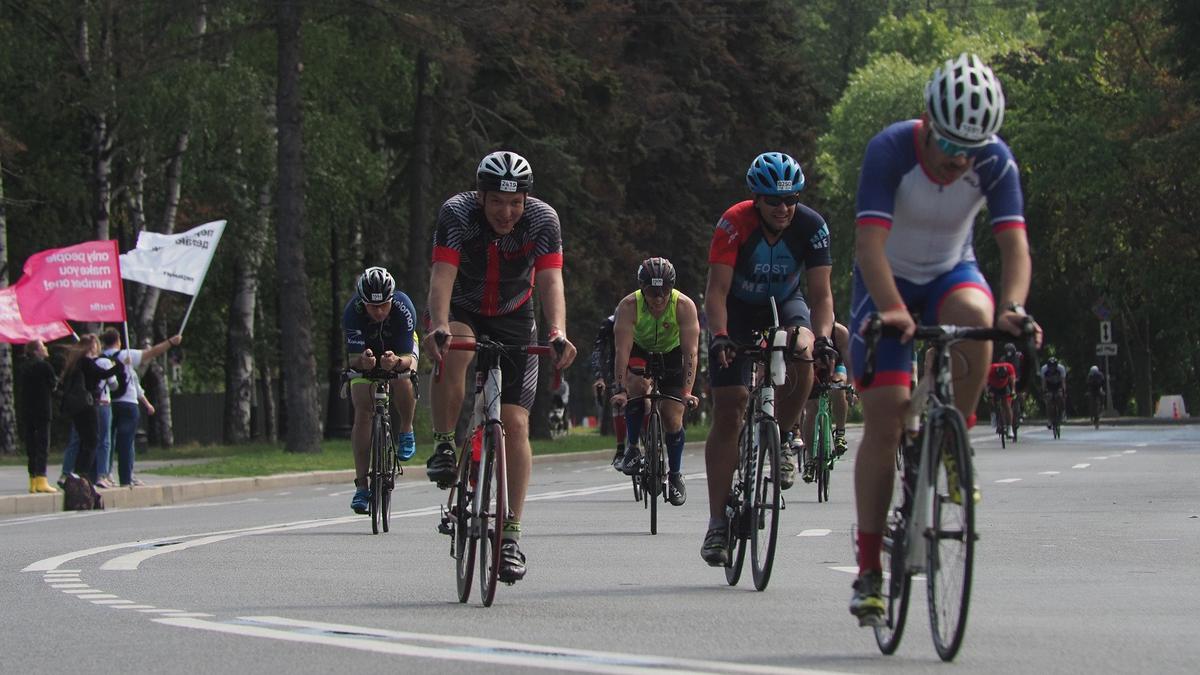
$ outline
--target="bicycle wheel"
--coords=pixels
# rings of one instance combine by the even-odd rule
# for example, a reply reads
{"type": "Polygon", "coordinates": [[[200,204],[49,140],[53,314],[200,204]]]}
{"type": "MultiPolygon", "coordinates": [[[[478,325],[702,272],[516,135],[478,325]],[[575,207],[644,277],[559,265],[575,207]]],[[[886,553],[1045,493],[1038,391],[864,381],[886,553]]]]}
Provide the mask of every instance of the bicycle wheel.
{"type": "Polygon", "coordinates": [[[751,466],[752,450],[749,436],[750,424],[745,422],[739,435],[739,461],[735,472],[726,510],[727,522],[727,541],[729,548],[729,560],[725,567],[725,574],[728,585],[736,585],[740,578],[746,554],[748,531],[748,521],[751,510],[749,506],[753,500],[753,487],[751,466]]]}
{"type": "Polygon", "coordinates": [[[908,441],[902,440],[898,450],[896,464],[897,474],[893,483],[892,508],[886,522],[881,551],[882,569],[886,572],[882,590],[886,604],[885,615],[886,625],[874,628],[876,641],[882,653],[888,655],[894,653],[898,647],[904,632],[911,593],[912,577],[907,568],[907,524],[911,515],[911,503],[905,495],[911,495],[915,488],[915,474],[906,470],[906,462],[910,461],[916,451],[913,446],[905,447],[908,441]]]}
{"type": "Polygon", "coordinates": [[[658,504],[665,495],[663,488],[664,473],[662,468],[663,440],[661,430],[661,419],[657,411],[652,409],[647,421],[646,434],[644,440],[645,457],[643,473],[649,493],[650,532],[653,536],[657,534],[657,526],[658,504]]]}
{"type": "Polygon", "coordinates": [[[829,498],[829,487],[832,438],[832,432],[828,415],[818,414],[814,426],[814,442],[816,446],[813,451],[813,456],[816,463],[816,475],[818,502],[827,502],[829,498]]]}
{"type": "Polygon", "coordinates": [[[1018,430],[1020,426],[1020,417],[1018,408],[1019,406],[1017,397],[1014,395],[1011,400],[1010,411],[1012,442],[1016,443],[1018,439],[1018,430]]]}
{"type": "Polygon", "coordinates": [[[396,460],[394,445],[390,431],[390,426],[385,420],[384,427],[382,459],[381,501],[380,508],[382,532],[388,532],[390,526],[391,494],[394,487],[396,460]]]}
{"type": "Polygon", "coordinates": [[[773,564],[781,506],[781,489],[779,479],[780,447],[779,429],[775,420],[767,419],[758,423],[758,440],[755,463],[753,497],[748,503],[752,508],[751,521],[751,548],[752,572],[755,588],[760,591],[765,589],[769,581],[773,564]]]}
{"type": "Polygon", "coordinates": [[[479,502],[479,530],[478,547],[481,600],[484,606],[491,606],[494,599],[501,559],[501,543],[507,511],[506,496],[506,474],[503,435],[499,424],[488,424],[484,434],[483,462],[484,466],[482,481],[477,487],[479,502]]]}
{"type": "Polygon", "coordinates": [[[1000,438],[1002,449],[1006,447],[1007,437],[1007,429],[1003,419],[1004,418],[997,407],[995,414],[996,414],[996,431],[1000,438]]]}
{"type": "Polygon", "coordinates": [[[382,511],[382,507],[383,446],[384,434],[381,420],[378,416],[374,419],[371,440],[370,463],[368,474],[369,498],[369,510],[373,534],[378,534],[380,530],[382,511]]]}
{"type": "Polygon", "coordinates": [[[961,646],[966,624],[970,595],[975,539],[973,470],[965,426],[959,413],[951,408],[941,408],[935,414],[930,425],[932,435],[930,478],[933,494],[931,518],[927,532],[926,584],[931,630],[935,647],[942,660],[951,661],[961,646]]]}
{"type": "Polygon", "coordinates": [[[460,603],[465,603],[469,597],[473,579],[478,532],[473,526],[474,520],[471,512],[473,505],[471,482],[473,477],[471,473],[472,465],[470,444],[464,444],[460,452],[458,479],[454,487],[455,493],[452,503],[453,513],[455,519],[454,542],[452,554],[456,562],[456,576],[458,599],[460,603]]]}

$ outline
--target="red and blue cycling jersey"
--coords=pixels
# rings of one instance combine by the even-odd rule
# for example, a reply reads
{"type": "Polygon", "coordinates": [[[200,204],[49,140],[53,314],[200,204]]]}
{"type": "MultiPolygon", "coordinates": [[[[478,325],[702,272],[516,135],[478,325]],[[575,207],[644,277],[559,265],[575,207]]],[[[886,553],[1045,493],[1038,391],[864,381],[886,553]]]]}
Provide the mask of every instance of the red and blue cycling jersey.
{"type": "Polygon", "coordinates": [[[792,297],[800,287],[803,272],[807,269],[832,265],[829,229],[823,218],[816,211],[797,203],[791,223],[773,245],[764,238],[760,217],[751,200],[746,200],[729,208],[717,224],[710,247],[709,262],[733,267],[730,296],[751,305],[767,305],[771,296],[781,303],[792,297]]]}
{"type": "Polygon", "coordinates": [[[383,322],[374,322],[367,312],[361,299],[355,297],[346,306],[343,313],[342,324],[348,354],[360,354],[366,349],[371,349],[376,356],[390,350],[398,356],[412,355],[418,357],[418,348],[416,340],[416,311],[410,298],[402,291],[394,291],[391,310],[383,322]]]}
{"type": "Polygon", "coordinates": [[[545,202],[532,197],[526,197],[524,213],[509,234],[497,236],[488,223],[474,191],[458,193],[446,201],[440,210],[434,237],[432,261],[451,264],[458,268],[451,298],[452,305],[483,316],[499,316],[511,313],[524,305],[532,295],[535,272],[550,268],[562,268],[563,254],[560,222],[557,212],[545,202]]]}

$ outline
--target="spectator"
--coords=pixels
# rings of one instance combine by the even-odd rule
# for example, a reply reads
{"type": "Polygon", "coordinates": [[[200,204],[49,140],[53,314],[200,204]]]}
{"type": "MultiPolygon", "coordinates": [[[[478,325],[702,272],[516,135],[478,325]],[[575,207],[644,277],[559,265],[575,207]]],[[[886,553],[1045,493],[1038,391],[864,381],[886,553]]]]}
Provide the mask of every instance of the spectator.
{"type": "Polygon", "coordinates": [[[29,493],[57,493],[57,489],[48,483],[46,471],[50,436],[50,425],[52,418],[52,393],[58,381],[55,371],[47,360],[48,351],[42,340],[33,340],[25,345],[25,353],[28,359],[20,374],[22,396],[18,410],[18,423],[28,459],[28,471],[30,479],[29,493]]]}
{"type": "Polygon", "coordinates": [[[80,342],[69,350],[63,373],[63,391],[62,410],[71,420],[79,439],[78,453],[72,467],[64,466],[64,473],[75,473],[85,476],[94,484],[98,478],[95,452],[98,441],[98,424],[97,405],[101,381],[124,370],[124,366],[116,362],[106,369],[95,363],[100,354],[100,345],[95,335],[87,334],[80,338],[80,342]]]}
{"type": "MultiPolygon", "coordinates": [[[[132,475],[135,458],[135,436],[140,415],[139,403],[144,397],[137,370],[145,361],[153,359],[163,354],[172,346],[179,345],[183,338],[179,335],[175,335],[151,347],[144,349],[123,349],[120,334],[115,328],[108,328],[101,337],[105,355],[118,361],[126,366],[128,385],[123,392],[112,401],[113,424],[115,428],[115,449],[119,464],[118,473],[120,486],[132,486],[142,484],[132,475]]],[[[154,414],[153,406],[147,401],[148,413],[154,414]]]]}

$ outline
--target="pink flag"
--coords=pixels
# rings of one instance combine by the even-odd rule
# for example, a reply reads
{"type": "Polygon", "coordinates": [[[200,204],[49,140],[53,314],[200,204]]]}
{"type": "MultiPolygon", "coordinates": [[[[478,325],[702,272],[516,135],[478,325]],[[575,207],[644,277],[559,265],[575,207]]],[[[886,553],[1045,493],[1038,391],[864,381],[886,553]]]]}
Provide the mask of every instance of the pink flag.
{"type": "Polygon", "coordinates": [[[0,342],[19,344],[28,342],[35,339],[39,339],[47,342],[69,335],[72,331],[69,325],[61,321],[37,325],[29,325],[25,323],[19,312],[15,291],[13,287],[0,288],[0,342]]]}
{"type": "Polygon", "coordinates": [[[126,318],[116,239],[103,241],[90,241],[64,248],[42,251],[29,257],[24,266],[24,276],[14,284],[20,314],[28,324],[47,323],[64,319],[100,322],[122,322],[126,318]]]}

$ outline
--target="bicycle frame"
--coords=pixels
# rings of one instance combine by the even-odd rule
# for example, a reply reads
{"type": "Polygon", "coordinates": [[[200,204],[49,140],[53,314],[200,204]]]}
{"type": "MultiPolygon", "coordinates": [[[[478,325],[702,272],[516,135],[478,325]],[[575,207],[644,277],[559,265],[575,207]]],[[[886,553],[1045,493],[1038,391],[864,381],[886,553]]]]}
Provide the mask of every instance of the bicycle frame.
{"type": "Polygon", "coordinates": [[[668,400],[683,404],[683,399],[662,393],[660,387],[660,379],[666,375],[662,354],[651,354],[643,368],[629,368],[632,373],[650,381],[650,392],[628,399],[625,405],[650,405],[646,421],[646,430],[657,431],[660,437],[656,439],[643,437],[642,446],[647,454],[639,472],[635,478],[641,481],[640,487],[644,503],[651,511],[651,534],[657,534],[657,505],[659,500],[667,501],[666,471],[665,469],[667,458],[663,455],[666,442],[659,405],[661,401],[668,400]],[[656,476],[648,476],[647,471],[650,466],[656,466],[658,470],[656,476]],[[657,488],[648,490],[650,478],[658,483],[657,488]],[[661,455],[656,458],[649,457],[652,448],[661,455]]]}

